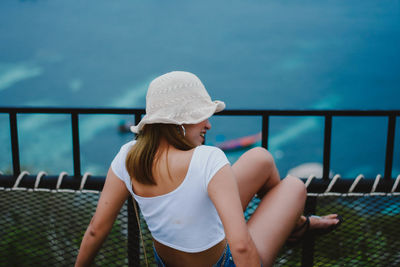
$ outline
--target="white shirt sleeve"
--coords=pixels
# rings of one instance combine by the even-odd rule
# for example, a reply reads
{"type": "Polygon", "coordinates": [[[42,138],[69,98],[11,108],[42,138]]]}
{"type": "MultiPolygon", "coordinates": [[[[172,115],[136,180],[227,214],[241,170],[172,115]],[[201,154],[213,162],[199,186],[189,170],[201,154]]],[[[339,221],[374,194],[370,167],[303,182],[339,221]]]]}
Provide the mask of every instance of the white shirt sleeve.
{"type": "Polygon", "coordinates": [[[125,163],[127,155],[133,145],[134,145],[135,141],[131,141],[123,145],[118,153],[113,160],[111,164],[111,168],[117,177],[125,183],[129,191],[131,191],[130,178],[130,177],[126,169],[126,167],[125,163]]]}
{"type": "Polygon", "coordinates": [[[208,158],[203,159],[206,161],[205,172],[205,183],[207,189],[209,183],[216,173],[224,166],[230,163],[225,154],[222,150],[216,147],[208,147],[208,152],[205,156],[208,158]]]}

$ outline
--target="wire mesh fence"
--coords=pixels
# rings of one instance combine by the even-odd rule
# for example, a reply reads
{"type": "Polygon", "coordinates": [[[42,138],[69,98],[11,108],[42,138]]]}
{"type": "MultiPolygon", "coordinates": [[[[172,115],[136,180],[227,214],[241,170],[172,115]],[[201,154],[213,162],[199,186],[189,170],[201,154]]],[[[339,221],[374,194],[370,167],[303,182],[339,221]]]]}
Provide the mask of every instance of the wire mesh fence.
{"type": "MultiPolygon", "coordinates": [[[[68,190],[14,190],[2,188],[0,192],[0,208],[2,212],[0,218],[0,266],[72,266],[76,258],[81,240],[95,210],[100,193],[68,190]]],[[[368,194],[355,196],[350,194],[324,194],[310,197],[316,200],[316,213],[321,215],[334,212],[342,215],[345,221],[338,229],[324,236],[315,238],[315,243],[310,246],[284,247],[277,258],[275,266],[302,266],[303,249],[312,250],[314,266],[400,266],[400,233],[397,229],[400,225],[400,195],[390,194],[368,194]]],[[[145,266],[144,253],[142,247],[137,247],[139,235],[128,238],[128,207],[126,203],[121,210],[109,236],[95,259],[94,266],[145,266]],[[128,239],[135,243],[136,249],[141,250],[138,254],[128,250],[128,239]],[[132,262],[128,263],[128,253],[133,253],[132,262]]],[[[140,222],[143,234],[147,258],[150,266],[155,266],[151,236],[144,221],[141,216],[140,222]]],[[[249,218],[259,203],[259,199],[254,198],[245,213],[245,218],[249,218]]]]}

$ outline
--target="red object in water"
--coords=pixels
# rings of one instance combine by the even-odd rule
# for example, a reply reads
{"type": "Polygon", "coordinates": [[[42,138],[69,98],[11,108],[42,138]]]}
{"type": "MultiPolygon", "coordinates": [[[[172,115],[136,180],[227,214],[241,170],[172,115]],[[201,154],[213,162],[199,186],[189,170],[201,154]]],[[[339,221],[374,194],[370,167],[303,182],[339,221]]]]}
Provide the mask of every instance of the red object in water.
{"type": "Polygon", "coordinates": [[[248,147],[252,145],[261,140],[261,131],[260,133],[253,135],[243,137],[236,139],[230,140],[217,145],[218,147],[225,151],[234,150],[248,147]]]}

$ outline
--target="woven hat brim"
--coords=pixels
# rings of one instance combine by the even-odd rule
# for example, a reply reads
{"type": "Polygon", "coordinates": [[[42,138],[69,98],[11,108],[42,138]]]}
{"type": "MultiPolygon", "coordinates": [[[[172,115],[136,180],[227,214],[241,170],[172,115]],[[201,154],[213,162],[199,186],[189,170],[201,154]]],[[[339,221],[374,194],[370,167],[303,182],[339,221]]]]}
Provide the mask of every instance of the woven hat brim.
{"type": "Polygon", "coordinates": [[[194,120],[187,121],[183,120],[177,120],[169,118],[151,117],[146,114],[141,120],[138,125],[129,127],[131,128],[129,129],[134,133],[138,134],[146,124],[162,123],[167,124],[174,124],[178,125],[187,124],[194,124],[199,123],[209,118],[215,113],[217,113],[225,109],[226,105],[223,101],[216,100],[212,102],[212,105],[207,113],[206,111],[204,115],[194,120]]]}

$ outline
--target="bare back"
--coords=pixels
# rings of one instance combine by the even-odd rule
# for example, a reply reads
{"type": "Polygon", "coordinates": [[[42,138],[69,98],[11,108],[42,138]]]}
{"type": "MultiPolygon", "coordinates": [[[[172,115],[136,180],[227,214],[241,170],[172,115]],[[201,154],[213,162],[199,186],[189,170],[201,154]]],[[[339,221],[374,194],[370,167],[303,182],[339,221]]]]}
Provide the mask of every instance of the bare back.
{"type": "MultiPolygon", "coordinates": [[[[195,148],[184,152],[171,146],[167,149],[164,149],[162,153],[160,153],[153,167],[153,174],[157,185],[147,185],[141,184],[133,180],[132,183],[134,193],[142,197],[152,197],[164,195],[177,189],[182,183],[186,177],[195,148]]],[[[153,239],[157,252],[167,266],[211,266],[217,262],[224,250],[226,241],[224,240],[208,250],[196,253],[191,253],[180,251],[164,245],[153,239]]]]}
{"type": "Polygon", "coordinates": [[[193,155],[194,149],[188,151],[184,151],[176,149],[177,148],[170,147],[168,151],[164,150],[163,152],[158,155],[158,160],[154,160],[153,172],[154,178],[157,184],[158,185],[147,185],[139,183],[134,180],[132,181],[133,187],[133,191],[138,195],[144,197],[153,197],[167,194],[175,190],[184,180],[188,171],[189,166],[193,155]],[[167,153],[168,155],[168,162],[167,159],[167,153]]]}

